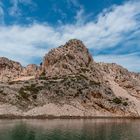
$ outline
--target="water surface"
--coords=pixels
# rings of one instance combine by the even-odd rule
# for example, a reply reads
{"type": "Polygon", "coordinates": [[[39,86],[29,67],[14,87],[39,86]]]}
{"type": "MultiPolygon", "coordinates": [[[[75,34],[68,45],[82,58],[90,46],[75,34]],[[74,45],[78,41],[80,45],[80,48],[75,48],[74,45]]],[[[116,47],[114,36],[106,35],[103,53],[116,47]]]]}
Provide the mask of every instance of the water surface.
{"type": "Polygon", "coordinates": [[[54,120],[0,120],[0,140],[140,140],[140,120],[131,120],[125,119],[127,120],[115,119],[103,119],[83,120],[82,119],[76,120],[61,120],[58,119],[54,120]]]}

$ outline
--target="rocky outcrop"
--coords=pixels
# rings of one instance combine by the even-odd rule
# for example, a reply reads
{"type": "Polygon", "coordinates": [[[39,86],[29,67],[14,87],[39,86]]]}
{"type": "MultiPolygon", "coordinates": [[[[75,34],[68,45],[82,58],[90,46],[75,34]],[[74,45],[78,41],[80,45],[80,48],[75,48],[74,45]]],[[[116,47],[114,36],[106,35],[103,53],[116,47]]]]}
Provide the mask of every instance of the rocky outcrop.
{"type": "Polygon", "coordinates": [[[36,76],[37,72],[39,68],[37,65],[33,64],[31,64],[27,65],[27,66],[23,68],[21,75],[24,76],[36,76]]]}
{"type": "Polygon", "coordinates": [[[140,75],[138,73],[130,72],[126,69],[121,66],[118,65],[113,63],[114,64],[101,63],[96,64],[100,67],[100,71],[101,70],[106,74],[110,76],[115,82],[119,84],[119,86],[125,89],[126,91],[127,89],[128,94],[132,94],[130,95],[135,96],[139,98],[140,98],[140,75]]]}
{"type": "Polygon", "coordinates": [[[38,66],[34,64],[27,65],[27,67],[23,67],[19,62],[17,62],[10,60],[9,59],[4,57],[0,57],[0,81],[3,82],[7,82],[14,81],[16,79],[23,79],[23,77],[36,76],[38,70],[38,66]]]}
{"type": "Polygon", "coordinates": [[[19,77],[22,70],[22,67],[20,63],[18,62],[13,61],[8,59],[4,57],[0,57],[0,81],[1,81],[5,82],[10,81],[16,77],[19,77]]]}
{"type": "Polygon", "coordinates": [[[63,46],[61,46],[57,48],[50,51],[44,58],[44,60],[42,66],[42,71],[45,72],[46,76],[48,77],[61,76],[72,74],[76,74],[80,72],[79,71],[86,68],[88,69],[93,63],[93,59],[91,55],[89,54],[88,50],[81,41],[74,39],[69,41],[63,46]]]}
{"type": "Polygon", "coordinates": [[[40,67],[38,67],[35,65],[28,65],[27,68],[21,68],[19,76],[36,76],[36,78],[24,81],[24,80],[11,81],[7,83],[0,83],[0,109],[1,115],[6,115],[6,113],[15,116],[32,117],[36,117],[40,116],[47,117],[51,116],[58,117],[93,117],[97,116],[108,117],[113,117],[117,116],[122,117],[140,117],[140,105],[139,92],[140,78],[139,74],[133,73],[116,64],[96,63],[93,59],[88,50],[82,42],[78,40],[74,39],[69,41],[64,45],[52,50],[47,54],[46,54],[40,67]],[[5,112],[5,110],[7,107],[12,109],[5,112]]]}

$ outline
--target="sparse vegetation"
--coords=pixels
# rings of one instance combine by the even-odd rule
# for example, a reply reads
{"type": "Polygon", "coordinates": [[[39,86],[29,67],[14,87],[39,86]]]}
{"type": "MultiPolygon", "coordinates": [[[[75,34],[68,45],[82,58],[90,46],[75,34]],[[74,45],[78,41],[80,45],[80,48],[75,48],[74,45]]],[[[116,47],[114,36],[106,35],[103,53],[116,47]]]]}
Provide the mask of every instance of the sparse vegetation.
{"type": "Polygon", "coordinates": [[[122,102],[122,100],[121,99],[116,97],[116,98],[113,99],[113,102],[117,104],[121,104],[122,102]]]}
{"type": "Polygon", "coordinates": [[[37,94],[39,92],[39,88],[37,88],[35,84],[32,84],[28,86],[25,86],[24,90],[25,88],[25,90],[30,92],[32,94],[37,94]]]}
{"type": "Polygon", "coordinates": [[[19,93],[22,98],[27,99],[31,96],[35,99],[37,99],[37,95],[39,91],[43,89],[43,86],[36,86],[36,84],[30,84],[32,85],[22,87],[21,89],[20,87],[19,93]]]}
{"type": "Polygon", "coordinates": [[[126,101],[122,101],[122,99],[121,98],[117,98],[117,97],[113,99],[113,102],[117,104],[121,104],[125,106],[128,106],[128,103],[126,101]]]}
{"type": "Polygon", "coordinates": [[[127,102],[123,102],[124,107],[125,106],[128,106],[128,103],[127,102]]]}
{"type": "Polygon", "coordinates": [[[21,97],[27,100],[28,100],[29,95],[25,90],[24,88],[20,88],[19,93],[21,97]]]}
{"type": "Polygon", "coordinates": [[[46,71],[42,72],[39,78],[41,80],[46,80],[46,76],[45,72],[46,71]]]}
{"type": "MultiPolygon", "coordinates": [[[[132,78],[127,73],[125,78],[119,69],[121,69],[113,64],[96,63],[88,52],[84,45],[80,42],[76,40],[72,40],[72,42],[70,42],[58,49],[53,50],[47,54],[43,60],[43,66],[40,62],[40,66],[36,66],[32,65],[27,67],[19,67],[19,70],[16,70],[17,66],[11,70],[6,67],[7,73],[3,70],[2,80],[4,79],[3,83],[0,83],[0,100],[1,104],[6,103],[13,105],[18,108],[26,112],[27,111],[35,108],[35,113],[34,115],[34,111],[29,111],[29,114],[34,116],[35,114],[40,113],[47,113],[38,111],[43,111],[43,109],[38,110],[35,106],[43,108],[47,105],[52,108],[56,107],[52,105],[57,105],[57,109],[58,108],[66,104],[67,106],[61,109],[68,109],[68,113],[72,111],[75,116],[75,109],[81,111],[85,116],[90,114],[86,112],[91,111],[91,114],[97,111],[102,114],[103,113],[105,114],[110,112],[113,116],[118,113],[121,115],[129,115],[137,113],[134,107],[133,101],[130,97],[131,95],[137,98],[138,95],[130,92],[129,96],[122,96],[124,90],[130,90],[122,87],[126,85],[133,85],[133,81],[137,84],[137,80],[132,78]],[[127,79],[133,79],[132,82],[127,79]],[[15,80],[20,79],[20,82],[15,80]],[[128,83],[124,83],[128,81],[128,83]],[[73,106],[74,108],[70,107],[73,106]],[[126,79],[126,81],[123,80],[126,79]]],[[[139,90],[139,86],[138,89],[136,87],[136,91],[139,90]]],[[[61,110],[60,113],[61,116],[61,110]]]]}
{"type": "Polygon", "coordinates": [[[12,85],[16,83],[17,82],[13,81],[11,81],[7,84],[12,85]]]}

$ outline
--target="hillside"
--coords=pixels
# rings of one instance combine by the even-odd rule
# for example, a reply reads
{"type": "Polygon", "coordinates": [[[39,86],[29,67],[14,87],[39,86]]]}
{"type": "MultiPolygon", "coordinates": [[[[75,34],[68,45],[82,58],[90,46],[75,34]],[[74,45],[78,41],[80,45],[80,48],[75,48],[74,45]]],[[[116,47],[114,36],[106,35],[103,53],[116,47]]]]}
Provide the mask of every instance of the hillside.
{"type": "Polygon", "coordinates": [[[12,61],[6,58],[0,58],[0,116],[19,117],[98,117],[96,116],[105,117],[140,117],[140,74],[130,72],[122,67],[116,64],[96,63],[93,59],[91,55],[85,45],[79,40],[74,39],[67,42],[66,44],[52,50],[44,56],[43,61],[40,66],[37,66],[32,64],[27,66],[26,68],[22,67],[20,63],[12,61]]]}

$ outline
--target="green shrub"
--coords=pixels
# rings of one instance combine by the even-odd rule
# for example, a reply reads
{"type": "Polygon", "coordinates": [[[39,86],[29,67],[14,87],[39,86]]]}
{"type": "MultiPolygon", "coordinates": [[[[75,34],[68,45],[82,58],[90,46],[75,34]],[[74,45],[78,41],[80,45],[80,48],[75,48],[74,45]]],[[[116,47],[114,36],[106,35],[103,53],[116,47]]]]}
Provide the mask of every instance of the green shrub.
{"type": "Polygon", "coordinates": [[[45,76],[46,75],[45,71],[43,71],[40,76],[45,76]]]}
{"type": "Polygon", "coordinates": [[[39,80],[46,80],[46,77],[41,76],[40,75],[39,80]]]}
{"type": "Polygon", "coordinates": [[[126,102],[123,103],[124,106],[128,106],[128,103],[126,102]]]}
{"type": "Polygon", "coordinates": [[[122,100],[121,99],[116,97],[116,98],[113,99],[113,102],[117,104],[121,104],[122,102],[122,100]]]}
{"type": "Polygon", "coordinates": [[[22,98],[27,99],[31,96],[35,99],[37,98],[37,95],[38,93],[43,87],[40,86],[38,87],[37,88],[35,84],[31,84],[31,85],[20,88],[19,93],[22,98]]]}
{"type": "Polygon", "coordinates": [[[42,72],[39,78],[41,80],[46,80],[46,73],[45,72],[46,71],[42,72]]]}
{"type": "Polygon", "coordinates": [[[27,86],[23,88],[25,89],[23,90],[28,91],[33,94],[37,94],[39,91],[41,89],[35,86],[37,85],[33,84],[29,85],[31,86],[27,86]]]}
{"type": "Polygon", "coordinates": [[[20,88],[19,93],[21,97],[28,100],[29,95],[25,90],[24,88],[20,88]]]}

